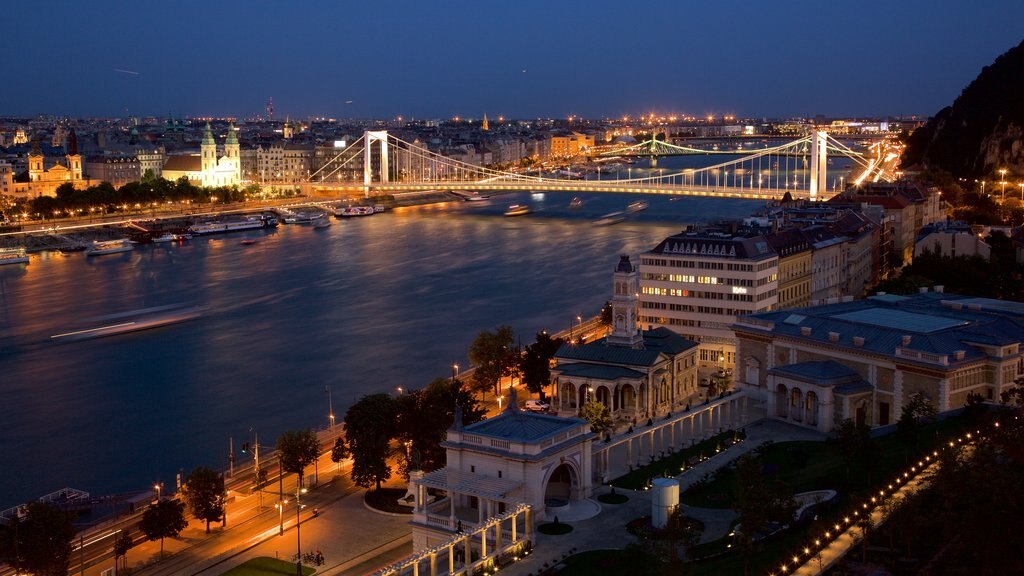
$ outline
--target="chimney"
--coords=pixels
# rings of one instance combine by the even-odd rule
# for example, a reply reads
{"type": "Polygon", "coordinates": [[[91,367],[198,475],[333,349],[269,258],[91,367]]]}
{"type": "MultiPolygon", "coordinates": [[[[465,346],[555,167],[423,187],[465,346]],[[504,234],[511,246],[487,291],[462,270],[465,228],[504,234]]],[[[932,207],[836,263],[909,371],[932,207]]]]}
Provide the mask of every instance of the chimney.
{"type": "Polygon", "coordinates": [[[936,285],[933,287],[933,291],[937,293],[943,293],[944,291],[944,285],[936,285]]]}
{"type": "Polygon", "coordinates": [[[902,338],[902,346],[907,346],[911,343],[912,337],[911,335],[903,335],[902,338]]]}
{"type": "Polygon", "coordinates": [[[828,337],[830,342],[836,342],[839,340],[840,334],[837,332],[829,332],[828,337]]]}
{"type": "Polygon", "coordinates": [[[858,337],[853,337],[853,343],[855,347],[863,347],[865,341],[863,337],[862,337],[856,336],[858,337]]]}
{"type": "Polygon", "coordinates": [[[810,336],[812,331],[811,327],[806,326],[802,326],[804,327],[801,327],[801,335],[804,336],[810,336]]]}
{"type": "Polygon", "coordinates": [[[928,293],[929,290],[928,287],[919,287],[919,293],[921,294],[928,293]]]}
{"type": "Polygon", "coordinates": [[[954,352],[954,356],[957,361],[962,361],[965,357],[965,351],[963,350],[958,350],[954,352]]]}

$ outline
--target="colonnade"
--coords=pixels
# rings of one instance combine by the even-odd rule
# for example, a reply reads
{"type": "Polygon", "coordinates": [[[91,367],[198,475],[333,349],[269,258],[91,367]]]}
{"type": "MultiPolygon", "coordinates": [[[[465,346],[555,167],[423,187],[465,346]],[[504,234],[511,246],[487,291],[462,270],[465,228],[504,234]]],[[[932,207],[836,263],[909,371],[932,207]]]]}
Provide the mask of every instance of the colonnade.
{"type": "Polygon", "coordinates": [[[652,421],[649,426],[644,423],[639,423],[621,436],[613,437],[608,441],[595,441],[593,449],[595,481],[605,482],[628,472],[634,468],[648,464],[666,455],[713,436],[724,430],[742,427],[748,422],[746,392],[735,392],[722,398],[652,421]]]}

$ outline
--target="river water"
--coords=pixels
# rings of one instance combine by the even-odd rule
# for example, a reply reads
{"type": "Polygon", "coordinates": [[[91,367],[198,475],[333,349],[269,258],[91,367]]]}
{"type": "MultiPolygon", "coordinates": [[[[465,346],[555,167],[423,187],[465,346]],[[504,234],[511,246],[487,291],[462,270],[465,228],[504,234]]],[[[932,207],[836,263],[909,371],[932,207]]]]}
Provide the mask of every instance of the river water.
{"type": "Polygon", "coordinates": [[[33,254],[30,265],[0,267],[0,510],[65,486],[100,494],[140,491],[160,481],[172,487],[177,473],[201,465],[227,467],[229,437],[233,437],[237,464],[245,460],[239,448],[255,432],[269,446],[281,431],[328,425],[328,386],[339,423],[347,406],[365,394],[417,388],[438,376],[450,376],[452,363],[467,365],[466,350],[478,331],[508,323],[526,345],[537,331],[566,329],[577,315],[594,316],[611,294],[611,275],[620,254],[637,255],[688,224],[750,214],[761,202],[715,199],[649,197],[650,208],[615,226],[593,226],[592,221],[637,199],[636,195],[582,194],[583,208],[569,209],[569,193],[517,193],[478,203],[456,202],[399,209],[373,217],[334,222],[328,229],[294,226],[193,239],[185,244],[140,246],[130,253],[87,258],[82,254],[33,254]],[[76,342],[54,343],[50,335],[111,323],[110,316],[165,305],[202,306],[203,317],[150,331],[76,342]],[[501,215],[510,203],[531,203],[533,214],[512,219],[501,215]]]}

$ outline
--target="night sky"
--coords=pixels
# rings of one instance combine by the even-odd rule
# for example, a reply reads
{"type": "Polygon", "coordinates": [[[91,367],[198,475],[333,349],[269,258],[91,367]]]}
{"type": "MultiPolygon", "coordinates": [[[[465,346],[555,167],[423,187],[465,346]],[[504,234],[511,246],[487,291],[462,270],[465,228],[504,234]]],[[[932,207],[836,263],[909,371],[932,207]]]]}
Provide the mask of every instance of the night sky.
{"type": "Polygon", "coordinates": [[[617,117],[649,113],[766,117],[811,116],[931,115],[950,103],[984,66],[1024,38],[1024,2],[1019,0],[963,1],[766,1],[678,0],[661,2],[530,0],[511,1],[463,0],[316,1],[202,0],[60,2],[33,0],[4,4],[4,32],[0,35],[6,84],[0,96],[0,115],[143,116],[252,116],[261,113],[268,97],[273,96],[276,116],[357,118],[536,117],[617,117]]]}

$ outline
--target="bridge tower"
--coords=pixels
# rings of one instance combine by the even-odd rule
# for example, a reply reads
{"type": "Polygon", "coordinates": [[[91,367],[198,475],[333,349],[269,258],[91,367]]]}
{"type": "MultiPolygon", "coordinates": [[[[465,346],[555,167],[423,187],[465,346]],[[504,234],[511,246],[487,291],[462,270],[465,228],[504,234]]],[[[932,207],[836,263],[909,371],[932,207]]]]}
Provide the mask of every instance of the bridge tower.
{"type": "Polygon", "coordinates": [[[811,146],[811,160],[809,197],[811,201],[816,201],[818,193],[827,190],[827,133],[824,131],[817,131],[812,135],[811,146]]]}
{"type": "Polygon", "coordinates": [[[380,142],[380,166],[381,182],[385,183],[389,182],[389,169],[388,136],[387,131],[365,131],[363,139],[364,141],[364,150],[363,181],[367,195],[369,192],[369,188],[372,181],[373,168],[372,159],[372,144],[375,142],[380,142]]]}

